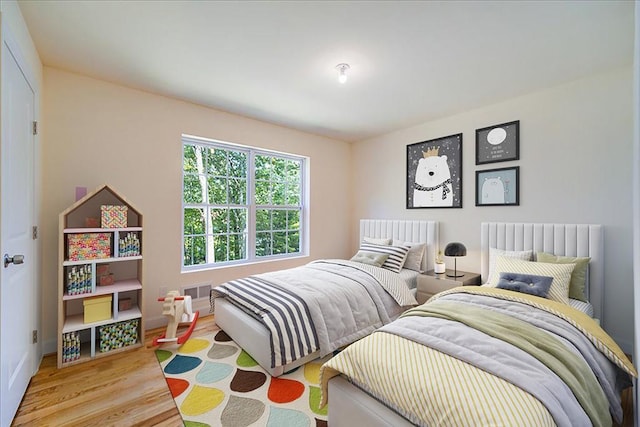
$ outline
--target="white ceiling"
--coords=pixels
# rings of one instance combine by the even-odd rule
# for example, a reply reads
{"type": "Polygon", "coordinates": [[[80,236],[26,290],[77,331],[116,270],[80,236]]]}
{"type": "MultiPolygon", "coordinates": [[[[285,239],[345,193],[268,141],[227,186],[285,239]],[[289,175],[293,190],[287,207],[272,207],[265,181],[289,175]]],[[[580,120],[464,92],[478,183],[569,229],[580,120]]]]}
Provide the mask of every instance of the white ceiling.
{"type": "Polygon", "coordinates": [[[347,141],[357,141],[633,63],[634,1],[368,1],[92,1],[19,0],[19,4],[43,64],[316,134],[347,141]],[[340,86],[334,66],[344,61],[351,66],[348,83],[340,86]]]}

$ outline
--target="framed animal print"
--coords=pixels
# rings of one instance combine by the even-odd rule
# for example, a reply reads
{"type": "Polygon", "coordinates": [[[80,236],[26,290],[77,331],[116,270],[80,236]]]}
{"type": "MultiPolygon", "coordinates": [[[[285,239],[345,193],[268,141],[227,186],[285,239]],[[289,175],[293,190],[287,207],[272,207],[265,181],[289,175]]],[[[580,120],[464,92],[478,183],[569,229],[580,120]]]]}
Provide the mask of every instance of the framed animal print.
{"type": "Polygon", "coordinates": [[[476,206],[519,206],[519,166],[511,167],[487,170],[482,170],[476,171],[476,206]]]}
{"type": "Polygon", "coordinates": [[[462,149],[463,135],[461,133],[448,136],[412,144],[407,146],[407,164],[406,209],[425,208],[462,208],[462,149]]]}

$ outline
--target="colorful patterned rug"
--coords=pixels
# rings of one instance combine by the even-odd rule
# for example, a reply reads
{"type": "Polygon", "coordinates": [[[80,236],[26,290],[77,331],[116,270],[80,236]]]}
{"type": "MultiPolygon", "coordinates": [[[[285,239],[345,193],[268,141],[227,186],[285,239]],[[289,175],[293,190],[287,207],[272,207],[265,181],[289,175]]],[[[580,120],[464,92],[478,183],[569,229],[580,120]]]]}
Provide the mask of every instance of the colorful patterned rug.
{"type": "Polygon", "coordinates": [[[274,379],[265,371],[223,331],[219,330],[210,335],[191,338],[181,346],[166,345],[155,351],[170,390],[186,427],[238,427],[253,426],[286,427],[327,427],[327,406],[319,408],[321,394],[319,386],[319,370],[321,365],[332,356],[316,360],[274,379]]]}

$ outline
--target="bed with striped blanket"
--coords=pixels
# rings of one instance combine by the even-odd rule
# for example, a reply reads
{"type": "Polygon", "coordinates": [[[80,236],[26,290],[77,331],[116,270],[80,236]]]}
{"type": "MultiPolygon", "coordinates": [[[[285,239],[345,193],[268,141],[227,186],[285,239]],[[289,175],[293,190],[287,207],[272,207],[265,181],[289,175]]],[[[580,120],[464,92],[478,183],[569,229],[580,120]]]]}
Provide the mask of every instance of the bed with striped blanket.
{"type": "MultiPolygon", "coordinates": [[[[260,276],[259,280],[266,279],[278,287],[303,298],[309,310],[309,317],[316,331],[318,350],[303,356],[308,350],[303,348],[300,352],[296,349],[297,339],[293,339],[294,350],[290,352],[272,339],[279,336],[276,329],[260,319],[261,309],[233,301],[225,295],[225,287],[216,287],[211,296],[211,306],[217,325],[225,332],[272,376],[277,377],[341,346],[349,344],[396,317],[415,302],[413,295],[406,295],[407,289],[414,288],[418,271],[404,270],[397,274],[385,269],[379,273],[359,262],[361,283],[348,287],[338,283],[346,281],[345,274],[331,275],[327,272],[322,272],[328,279],[317,281],[317,290],[313,291],[307,283],[296,276],[299,270],[284,270],[260,276]],[[395,282],[397,286],[385,286],[388,281],[395,282]],[[292,363],[280,364],[285,360],[295,359],[292,363]],[[331,282],[335,282],[332,287],[324,285],[331,282]],[[397,302],[396,298],[407,298],[403,301],[397,302]],[[274,355],[273,349],[281,353],[274,355]],[[364,313],[366,318],[360,319],[364,313]]],[[[359,237],[353,239],[354,247],[358,247],[365,238],[426,244],[420,263],[420,270],[426,271],[432,269],[438,246],[438,223],[434,221],[385,219],[360,219],[359,237]]],[[[311,280],[319,274],[320,270],[333,267],[319,262],[304,266],[311,280]]],[[[334,265],[344,270],[348,268],[348,262],[335,261],[334,265]]],[[[357,269],[349,268],[353,273],[357,269]]]]}
{"type": "MultiPolygon", "coordinates": [[[[345,260],[319,260],[300,267],[257,275],[225,283],[213,289],[211,297],[215,300],[222,298],[263,324],[269,333],[271,358],[267,369],[288,365],[313,354],[317,357],[322,357],[369,334],[378,328],[388,323],[409,307],[418,304],[412,292],[398,274],[382,268],[345,260]]],[[[214,305],[214,314],[216,309],[217,301],[214,305]]]]}

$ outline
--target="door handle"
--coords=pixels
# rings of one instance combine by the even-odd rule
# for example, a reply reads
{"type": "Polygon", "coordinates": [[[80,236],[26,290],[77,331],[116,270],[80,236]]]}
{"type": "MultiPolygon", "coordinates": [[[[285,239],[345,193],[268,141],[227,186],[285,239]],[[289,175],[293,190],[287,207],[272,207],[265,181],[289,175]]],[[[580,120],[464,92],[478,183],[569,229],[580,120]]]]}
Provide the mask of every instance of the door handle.
{"type": "Polygon", "coordinates": [[[10,264],[12,263],[16,265],[21,264],[24,262],[24,255],[15,255],[11,258],[8,254],[4,254],[4,267],[7,268],[9,264],[10,264]]]}

